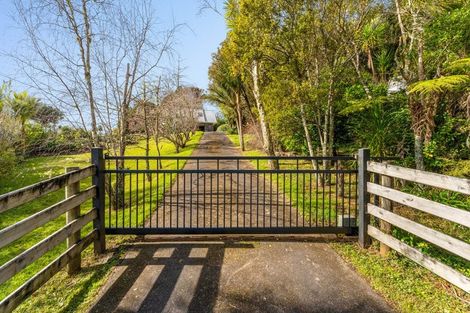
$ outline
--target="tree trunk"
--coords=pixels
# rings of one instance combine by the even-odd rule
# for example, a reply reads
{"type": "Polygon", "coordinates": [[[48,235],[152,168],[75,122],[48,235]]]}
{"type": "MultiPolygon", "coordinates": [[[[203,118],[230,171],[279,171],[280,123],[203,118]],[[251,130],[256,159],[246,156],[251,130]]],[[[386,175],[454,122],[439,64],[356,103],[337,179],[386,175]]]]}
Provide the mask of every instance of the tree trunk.
{"type": "Polygon", "coordinates": [[[415,146],[414,149],[415,157],[416,169],[420,170],[424,170],[425,169],[424,165],[423,146],[423,138],[422,134],[416,134],[415,132],[415,137],[414,142],[415,146]]]}
{"type": "Polygon", "coordinates": [[[377,77],[373,60],[372,52],[371,49],[367,49],[368,59],[368,65],[372,72],[372,77],[374,82],[377,82],[377,77]]]}
{"type": "Polygon", "coordinates": [[[244,151],[245,151],[245,147],[243,129],[243,123],[242,112],[240,104],[240,96],[238,92],[236,92],[235,95],[236,104],[237,118],[237,128],[240,145],[241,150],[244,151]]]}
{"type": "Polygon", "coordinates": [[[94,97],[91,73],[91,61],[90,54],[92,37],[90,21],[88,16],[87,1],[82,0],[82,10],[84,26],[85,36],[85,48],[83,45],[83,39],[79,32],[79,30],[73,12],[75,9],[71,2],[67,2],[70,10],[69,18],[72,23],[74,31],[77,36],[77,41],[79,45],[80,51],[83,67],[89,105],[90,109],[91,127],[92,142],[93,146],[98,146],[99,142],[98,137],[98,131],[96,117],[96,106],[94,97]]]}
{"type": "Polygon", "coordinates": [[[128,63],[127,65],[125,83],[123,93],[123,99],[121,104],[120,125],[119,124],[120,130],[120,139],[119,141],[120,145],[119,150],[120,156],[124,156],[126,148],[127,143],[128,129],[128,119],[130,95],[128,95],[130,72],[130,66],[128,63]]]}
{"type": "MultiPolygon", "coordinates": [[[[424,163],[424,158],[423,153],[424,145],[424,141],[420,123],[415,123],[416,130],[415,131],[415,149],[414,147],[415,157],[416,169],[421,170],[425,170],[424,163]]],[[[424,47],[424,43],[422,38],[422,34],[418,36],[417,44],[418,60],[418,77],[419,81],[425,80],[424,63],[423,59],[424,47]]],[[[419,98],[421,109],[422,113],[425,106],[425,100],[423,95],[420,95],[420,100],[419,98]]],[[[421,116],[416,118],[422,118],[421,116]]]]}
{"type": "MultiPolygon", "coordinates": [[[[150,161],[148,157],[149,157],[150,153],[150,140],[151,136],[148,123],[148,117],[147,106],[148,104],[146,99],[145,98],[145,90],[144,93],[144,117],[145,135],[146,145],[145,149],[146,159],[146,169],[150,171],[150,161]]],[[[151,174],[147,172],[147,179],[150,183],[151,179],[151,174]]],[[[145,89],[145,84],[144,86],[144,91],[145,89]]]]}
{"type": "MultiPolygon", "coordinates": [[[[258,61],[254,60],[252,64],[253,91],[253,94],[258,111],[259,115],[259,119],[263,140],[263,147],[265,152],[270,156],[274,156],[275,154],[269,127],[266,120],[266,115],[265,111],[264,106],[260,98],[260,94],[258,82],[259,78],[259,74],[258,61]]],[[[280,168],[277,161],[270,160],[269,163],[271,168],[276,169],[280,168]]]]}
{"type": "Polygon", "coordinates": [[[360,65],[359,52],[355,44],[354,45],[354,49],[355,57],[351,58],[351,62],[352,62],[358,78],[366,93],[367,97],[369,100],[372,99],[372,96],[369,88],[363,78],[360,69],[360,65]]]}
{"type": "MultiPolygon", "coordinates": [[[[159,144],[159,141],[160,139],[158,134],[157,134],[155,135],[154,136],[154,140],[156,145],[157,155],[158,156],[160,157],[161,156],[161,152],[159,144]]],[[[161,159],[158,159],[157,162],[157,169],[162,169],[162,163],[161,159]]]]}
{"type": "MultiPolygon", "coordinates": [[[[304,131],[305,138],[307,143],[307,147],[309,152],[309,156],[312,157],[314,156],[314,153],[312,141],[309,130],[308,129],[307,121],[306,119],[304,107],[304,103],[301,103],[300,108],[301,118],[302,124],[304,131]]],[[[312,168],[316,169],[316,164],[313,159],[311,162],[312,164],[312,168]]]]}

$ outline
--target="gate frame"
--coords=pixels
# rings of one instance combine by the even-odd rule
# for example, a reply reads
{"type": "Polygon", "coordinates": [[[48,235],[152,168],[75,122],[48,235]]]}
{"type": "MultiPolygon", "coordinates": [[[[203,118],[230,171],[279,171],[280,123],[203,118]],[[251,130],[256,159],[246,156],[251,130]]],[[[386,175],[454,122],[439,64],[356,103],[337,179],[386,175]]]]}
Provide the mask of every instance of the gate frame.
{"type": "MultiPolygon", "coordinates": [[[[310,234],[343,234],[349,236],[357,236],[360,229],[360,213],[357,209],[358,205],[358,196],[356,192],[356,211],[355,215],[356,221],[354,226],[339,226],[283,227],[200,227],[193,228],[183,227],[152,228],[144,227],[113,228],[105,226],[105,174],[117,172],[112,170],[106,170],[105,160],[224,160],[302,160],[319,162],[324,160],[337,161],[358,161],[357,156],[337,156],[325,157],[317,156],[313,157],[305,156],[191,156],[110,156],[103,153],[103,148],[92,148],[92,164],[96,166],[96,174],[93,178],[93,183],[98,186],[98,191],[92,205],[99,210],[99,220],[96,224],[100,234],[95,244],[95,252],[102,253],[106,250],[105,235],[123,234],[128,235],[245,235],[267,235],[310,234]]],[[[138,173],[183,173],[187,172],[212,173],[230,173],[230,171],[241,173],[257,172],[262,173],[310,173],[314,174],[329,173],[355,173],[356,177],[356,183],[359,176],[359,170],[290,170],[220,170],[202,169],[185,171],[181,169],[176,170],[138,170],[138,173]]],[[[136,172],[136,170],[119,170],[123,173],[130,172],[136,172]]],[[[357,182],[357,192],[361,185],[357,182]]]]}

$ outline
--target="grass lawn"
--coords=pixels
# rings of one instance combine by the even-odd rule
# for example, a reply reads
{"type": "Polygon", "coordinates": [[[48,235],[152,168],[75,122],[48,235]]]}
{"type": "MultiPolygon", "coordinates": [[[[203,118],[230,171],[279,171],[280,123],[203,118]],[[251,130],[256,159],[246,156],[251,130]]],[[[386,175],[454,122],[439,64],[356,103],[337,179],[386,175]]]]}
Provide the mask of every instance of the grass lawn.
{"type": "MultiPolygon", "coordinates": [[[[97,258],[93,255],[92,245],[82,253],[82,264],[84,268],[79,274],[68,276],[65,271],[61,271],[19,307],[17,312],[77,312],[86,311],[96,291],[103,283],[113,265],[119,258],[122,252],[120,244],[133,240],[134,236],[107,236],[107,242],[108,254],[97,258]]],[[[9,177],[0,177],[0,194],[8,192],[63,173],[65,167],[74,166],[84,167],[89,165],[90,157],[89,153],[80,154],[30,158],[21,163],[12,173],[9,177]]],[[[4,263],[65,225],[65,214],[19,239],[0,250],[0,265],[4,263]]],[[[61,190],[0,214],[0,228],[4,228],[33,214],[63,199],[65,191],[61,190]]],[[[0,285],[0,299],[4,298],[54,259],[65,250],[65,242],[58,246],[40,258],[9,280],[0,285]]],[[[197,132],[185,148],[176,154],[173,146],[168,142],[163,142],[161,151],[163,155],[185,156],[190,155],[202,136],[202,132],[197,132]]],[[[145,155],[144,142],[128,147],[126,155],[145,155]]],[[[83,214],[91,209],[91,200],[81,206],[83,214]]],[[[90,186],[91,182],[90,178],[81,182],[81,190],[90,186]]],[[[84,237],[91,229],[91,223],[81,231],[84,237]]],[[[156,148],[152,143],[150,155],[156,155],[156,148]]],[[[173,167],[176,165],[166,161],[163,167],[173,167]]],[[[164,190],[163,185],[155,194],[161,196],[164,190]]],[[[168,188],[172,183],[168,179],[165,188],[168,188]]],[[[179,162],[178,166],[183,167],[185,162],[179,162]]],[[[132,184],[138,184],[135,179],[132,184]]],[[[126,188],[131,188],[129,182],[126,188]]],[[[136,186],[131,187],[135,190],[136,186]]]]}
{"type": "MultiPolygon", "coordinates": [[[[470,312],[470,295],[455,287],[419,265],[393,251],[387,257],[383,257],[378,254],[378,243],[374,242],[373,246],[366,250],[360,249],[357,243],[331,243],[332,247],[337,253],[369,282],[373,288],[381,294],[398,310],[404,312],[470,312]]],[[[414,236],[395,228],[393,232],[394,236],[449,265],[466,275],[470,277],[470,263],[457,256],[453,256],[414,236]]],[[[418,211],[401,207],[394,208],[399,214],[433,228],[451,235],[464,241],[470,242],[470,230],[465,227],[440,219],[418,211]]],[[[433,189],[420,186],[409,186],[405,191],[426,198],[470,211],[470,198],[448,192],[440,192],[433,189]]],[[[248,156],[258,156],[265,155],[262,151],[251,149],[246,145],[248,150],[243,153],[248,156]]],[[[239,146],[238,135],[227,135],[235,145],[239,146]]],[[[303,203],[296,203],[295,198],[294,203],[302,214],[303,203]]],[[[267,168],[267,163],[263,162],[261,168],[267,168]]],[[[325,203],[330,206],[329,199],[325,198],[325,203]]],[[[290,164],[284,164],[284,168],[288,168],[290,164]]],[[[290,163],[291,167],[296,165],[290,163]]],[[[309,201],[308,196],[305,201],[309,201]]]]}

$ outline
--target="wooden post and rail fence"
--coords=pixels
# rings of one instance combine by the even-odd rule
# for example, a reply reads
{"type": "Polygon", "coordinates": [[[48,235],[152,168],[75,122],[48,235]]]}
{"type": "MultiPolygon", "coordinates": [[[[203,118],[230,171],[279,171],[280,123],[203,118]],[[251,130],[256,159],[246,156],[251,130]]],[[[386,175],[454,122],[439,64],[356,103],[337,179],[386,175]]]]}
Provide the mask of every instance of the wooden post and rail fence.
{"type": "MultiPolygon", "coordinates": [[[[34,200],[52,192],[65,189],[65,199],[46,208],[14,224],[0,230],[0,249],[6,247],[18,239],[62,215],[66,214],[66,224],[61,228],[0,266],[0,285],[8,280],[52,249],[62,243],[67,241],[67,250],[0,302],[0,313],[10,312],[63,268],[67,266],[68,274],[74,274],[81,269],[81,252],[90,245],[94,245],[96,255],[105,251],[105,220],[104,216],[105,198],[104,158],[102,148],[93,148],[91,154],[91,165],[82,169],[76,168],[67,168],[65,174],[10,192],[0,196],[0,214],[34,200]],[[80,191],[80,182],[91,177],[91,186],[80,191]],[[92,198],[92,208],[83,214],[83,204],[92,198]],[[88,223],[93,223],[91,231],[82,237],[81,231],[88,223]]],[[[470,262],[470,245],[462,241],[394,213],[391,204],[396,203],[416,209],[470,228],[470,212],[455,208],[394,189],[394,178],[470,195],[470,180],[410,169],[371,161],[369,150],[360,148],[357,159],[358,173],[357,199],[358,208],[359,242],[362,248],[368,248],[372,238],[379,241],[381,253],[385,255],[391,249],[395,250],[467,292],[470,292],[470,279],[459,272],[395,238],[391,233],[392,226],[400,228],[470,262]],[[370,224],[371,216],[380,220],[378,228],[370,224]],[[369,203],[370,196],[374,196],[374,203],[369,203]],[[370,177],[374,177],[373,182],[368,181],[370,177]]]]}
{"type": "Polygon", "coordinates": [[[470,227],[470,212],[465,210],[456,208],[394,189],[393,178],[450,191],[470,196],[470,180],[428,172],[382,163],[370,161],[369,149],[360,149],[358,155],[358,176],[359,244],[364,248],[370,246],[372,238],[380,242],[380,248],[381,254],[386,254],[391,248],[417,263],[466,292],[470,294],[470,278],[456,270],[392,236],[391,232],[392,226],[399,228],[459,257],[470,262],[470,245],[463,241],[409,219],[393,212],[391,203],[396,203],[460,225],[464,227],[470,227]],[[380,220],[379,228],[371,224],[371,216],[380,220]],[[382,185],[375,179],[371,183],[369,179],[379,174],[382,178],[382,185]],[[378,205],[376,198],[380,196],[382,205],[378,205]],[[370,202],[372,195],[375,203],[370,202]]]}
{"type": "Polygon", "coordinates": [[[13,209],[53,192],[65,189],[65,199],[46,208],[14,224],[0,230],[0,249],[29,233],[66,213],[66,225],[19,254],[0,266],[0,285],[8,280],[39,258],[63,242],[67,242],[67,250],[0,302],[0,312],[11,312],[23,301],[64,267],[68,265],[68,273],[73,274],[79,271],[81,267],[81,252],[91,244],[94,244],[94,253],[103,253],[105,248],[104,221],[103,217],[104,211],[103,148],[94,148],[92,152],[92,164],[82,169],[75,167],[66,168],[66,173],[62,175],[16,190],[0,196],[0,213],[13,209]],[[93,200],[92,209],[82,214],[80,205],[91,199],[93,200]],[[92,185],[81,192],[80,188],[80,182],[92,176],[92,185]],[[93,221],[93,229],[81,239],[81,230],[93,221]]]}

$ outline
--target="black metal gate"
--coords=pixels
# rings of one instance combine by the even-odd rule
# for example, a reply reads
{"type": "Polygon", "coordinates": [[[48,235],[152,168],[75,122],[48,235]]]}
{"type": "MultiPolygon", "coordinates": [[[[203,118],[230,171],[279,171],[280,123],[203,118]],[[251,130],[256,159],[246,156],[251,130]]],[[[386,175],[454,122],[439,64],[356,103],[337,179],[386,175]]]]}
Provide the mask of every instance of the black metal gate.
{"type": "Polygon", "coordinates": [[[356,220],[357,214],[357,170],[355,158],[347,156],[333,157],[255,157],[240,156],[160,157],[128,156],[123,157],[105,156],[105,187],[106,191],[105,222],[107,234],[257,234],[342,233],[351,234],[357,232],[356,220]]]}

